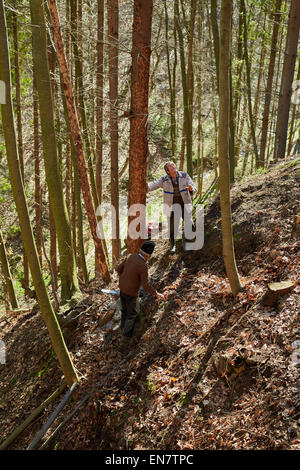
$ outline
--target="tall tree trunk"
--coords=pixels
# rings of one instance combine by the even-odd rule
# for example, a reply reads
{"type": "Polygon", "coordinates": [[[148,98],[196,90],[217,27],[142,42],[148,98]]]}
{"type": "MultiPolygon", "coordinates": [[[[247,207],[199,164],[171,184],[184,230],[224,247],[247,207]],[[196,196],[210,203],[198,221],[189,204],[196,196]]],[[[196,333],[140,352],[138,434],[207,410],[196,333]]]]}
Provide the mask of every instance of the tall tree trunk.
{"type": "Polygon", "coordinates": [[[38,98],[36,84],[36,79],[34,69],[33,72],[33,120],[34,148],[35,176],[35,215],[36,237],[36,242],[40,265],[42,266],[42,196],[40,174],[39,144],[39,127],[38,104],[38,98]]]}
{"type": "Polygon", "coordinates": [[[102,275],[105,282],[110,282],[110,275],[106,258],[103,248],[103,244],[101,239],[98,235],[97,228],[99,228],[102,237],[104,236],[102,226],[98,227],[96,219],[86,166],[83,150],[83,143],[75,104],[73,94],[71,82],[66,59],[57,7],[55,0],[48,0],[51,21],[58,60],[67,106],[73,141],[77,158],[81,189],[92,235],[94,242],[96,256],[100,266],[102,275]]]}
{"type": "Polygon", "coordinates": [[[232,0],[222,0],[220,27],[220,51],[219,74],[219,98],[220,102],[219,109],[219,134],[218,138],[220,177],[220,201],[222,221],[222,233],[223,255],[224,262],[233,295],[236,295],[242,288],[237,269],[235,259],[232,229],[232,224],[230,200],[230,183],[229,160],[229,126],[230,104],[230,85],[229,81],[231,25],[232,5],[232,0]]]}
{"type": "Polygon", "coordinates": [[[97,43],[97,74],[96,89],[97,87],[96,100],[97,103],[96,108],[96,185],[99,204],[102,202],[102,178],[103,144],[103,82],[104,66],[103,62],[104,54],[103,49],[104,27],[104,0],[98,0],[98,4],[97,43]]]}
{"type": "Polygon", "coordinates": [[[49,331],[53,347],[56,353],[67,383],[70,387],[75,382],[79,381],[78,377],[65,344],[60,328],[49,298],[42,275],[28,211],[22,180],[19,163],[17,144],[11,96],[11,84],[10,67],[5,14],[4,11],[3,0],[0,0],[0,78],[6,85],[6,104],[1,105],[2,124],[6,148],[7,159],[10,178],[12,189],[20,224],[22,238],[39,304],[43,318],[49,331]]]}
{"type": "Polygon", "coordinates": [[[273,20],[273,30],[271,44],[271,50],[270,55],[268,72],[267,81],[265,93],[265,98],[263,114],[260,147],[259,166],[264,168],[265,164],[265,157],[267,137],[268,132],[269,118],[271,98],[273,85],[273,81],[275,62],[276,55],[277,49],[277,44],[279,27],[281,19],[281,12],[280,12],[282,0],[276,0],[275,10],[272,14],[273,20]]]}
{"type": "Polygon", "coordinates": [[[70,146],[73,170],[74,178],[73,176],[74,185],[72,193],[73,193],[73,242],[74,250],[77,254],[79,276],[83,283],[88,284],[88,273],[84,251],[83,230],[83,217],[81,200],[80,183],[77,160],[69,121],[66,100],[63,91],[63,87],[61,83],[62,98],[64,111],[64,115],[67,128],[67,140],[70,144],[70,146]]]}
{"type": "Polygon", "coordinates": [[[176,100],[174,83],[172,79],[172,73],[170,56],[169,39],[169,22],[168,11],[167,0],[164,0],[165,18],[165,28],[166,46],[167,64],[169,85],[170,95],[170,133],[172,154],[172,158],[175,159],[176,157],[176,127],[175,106],[176,100]]]}
{"type": "MultiPolygon", "coordinates": [[[[293,103],[293,107],[291,121],[289,136],[288,143],[287,154],[290,155],[291,153],[293,142],[294,132],[295,134],[294,126],[296,118],[296,112],[297,104],[300,104],[298,103],[293,103]]],[[[299,59],[298,71],[297,75],[296,82],[299,82],[300,78],[300,61],[299,59]]]]}
{"type": "Polygon", "coordinates": [[[220,39],[219,36],[219,32],[217,16],[217,0],[211,0],[211,16],[210,14],[212,28],[213,38],[214,52],[216,68],[217,88],[218,90],[219,88],[219,47],[220,49],[219,43],[220,39]]]}
{"type": "MultiPolygon", "coordinates": [[[[190,120],[189,103],[189,92],[187,84],[187,77],[185,59],[184,44],[184,40],[181,26],[180,15],[179,11],[178,0],[174,0],[175,10],[175,26],[178,37],[180,53],[181,72],[182,82],[183,96],[184,116],[182,142],[182,148],[184,148],[184,139],[186,146],[186,150],[187,172],[192,176],[193,172],[192,163],[192,128],[190,120]]],[[[184,153],[181,153],[180,169],[183,169],[184,153]]]]}
{"type": "Polygon", "coordinates": [[[252,138],[254,152],[256,160],[256,164],[258,168],[259,163],[259,159],[257,146],[256,139],[254,122],[253,117],[252,101],[251,90],[251,84],[250,63],[248,53],[248,30],[245,4],[244,0],[240,0],[241,4],[241,11],[243,18],[244,32],[243,30],[244,46],[244,50],[246,69],[247,92],[248,100],[248,106],[250,126],[252,138]]]}
{"type": "Polygon", "coordinates": [[[108,0],[108,40],[109,80],[110,124],[110,145],[111,167],[111,203],[114,208],[115,215],[112,219],[112,261],[113,267],[120,256],[120,238],[119,215],[119,195],[118,172],[118,87],[118,36],[119,21],[118,0],[108,0]]]}
{"type": "Polygon", "coordinates": [[[77,88],[78,108],[80,115],[80,119],[82,127],[81,133],[85,150],[85,154],[87,155],[87,162],[91,189],[94,205],[96,208],[98,205],[98,197],[97,195],[95,179],[93,167],[93,149],[91,148],[86,115],[84,96],[83,74],[82,67],[82,61],[80,55],[81,32],[81,28],[79,26],[81,24],[80,15],[80,10],[81,4],[78,2],[78,18],[77,17],[76,4],[76,0],[71,0],[71,15],[72,35],[71,33],[75,68],[75,79],[77,88]],[[77,19],[78,19],[78,26],[77,24],[77,19]]]}
{"type": "Polygon", "coordinates": [[[45,169],[51,207],[54,219],[57,236],[60,261],[61,297],[61,301],[64,302],[68,300],[79,291],[76,269],[76,263],[71,238],[71,229],[62,188],[62,184],[58,161],[56,136],[54,122],[53,96],[51,90],[48,61],[47,56],[47,43],[46,30],[43,5],[42,0],[30,0],[31,16],[33,25],[32,29],[33,55],[39,100],[39,104],[45,169]]]}
{"type": "MultiPolygon", "coordinates": [[[[21,173],[22,175],[23,185],[25,185],[25,180],[23,146],[23,139],[22,116],[21,100],[20,81],[19,52],[18,37],[18,18],[17,13],[14,9],[12,12],[13,18],[13,26],[14,48],[14,59],[15,77],[16,99],[17,128],[18,149],[20,162],[21,173]]],[[[28,261],[23,247],[23,257],[24,279],[24,285],[29,288],[29,272],[28,261]]]]}
{"type": "Polygon", "coordinates": [[[292,89],[292,84],[294,75],[297,52],[299,34],[300,24],[300,0],[291,0],[291,4],[290,8],[284,60],[282,74],[280,91],[278,107],[275,137],[274,160],[276,161],[285,157],[287,135],[292,89]]]}
{"type": "MultiPolygon", "coordinates": [[[[129,211],[134,204],[139,204],[145,207],[146,201],[146,175],[148,151],[147,126],[148,122],[148,108],[149,78],[151,47],[151,37],[152,15],[153,4],[152,0],[134,0],[134,12],[132,42],[132,63],[130,125],[129,171],[129,186],[128,205],[129,211]]],[[[142,221],[140,225],[140,236],[136,239],[132,239],[130,232],[128,232],[127,244],[128,252],[138,251],[144,236],[143,232],[145,228],[145,214],[140,214],[142,221]]],[[[130,227],[136,217],[129,214],[128,221],[130,227]]]]}
{"type": "Polygon", "coordinates": [[[18,303],[14,288],[7,256],[4,242],[1,230],[0,231],[0,263],[2,274],[4,281],[4,290],[5,294],[7,294],[10,304],[13,309],[18,309],[18,303]]]}

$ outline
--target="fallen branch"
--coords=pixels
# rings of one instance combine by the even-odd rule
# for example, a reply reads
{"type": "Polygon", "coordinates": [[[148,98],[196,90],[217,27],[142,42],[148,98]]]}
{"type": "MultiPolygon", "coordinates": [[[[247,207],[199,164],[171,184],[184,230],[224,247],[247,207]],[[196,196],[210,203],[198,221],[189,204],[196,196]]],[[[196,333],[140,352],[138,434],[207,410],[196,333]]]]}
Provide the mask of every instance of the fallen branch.
{"type": "Polygon", "coordinates": [[[24,422],[20,424],[6,440],[1,444],[0,449],[1,450],[3,450],[7,448],[20,434],[41,412],[44,408],[59,396],[65,388],[66,387],[66,383],[64,383],[51,395],[28,416],[24,422]]]}
{"type": "Polygon", "coordinates": [[[47,422],[46,422],[42,428],[35,437],[28,447],[27,450],[34,450],[37,446],[39,442],[46,432],[58,415],[59,413],[65,405],[66,403],[74,392],[78,385],[78,383],[73,383],[73,384],[63,398],[63,399],[58,406],[51,415],[47,422]]]}
{"type": "Polygon", "coordinates": [[[70,415],[66,417],[62,423],[60,423],[60,424],[50,436],[41,446],[38,450],[43,450],[53,439],[59,432],[76,413],[88,399],[93,394],[91,393],[87,395],[86,395],[82,401],[81,399],[81,401],[71,413],[70,415]]]}
{"type": "Polygon", "coordinates": [[[54,431],[50,436],[41,446],[38,450],[43,450],[53,439],[61,430],[71,419],[88,399],[97,391],[98,391],[99,386],[102,385],[102,386],[106,385],[107,378],[125,362],[127,358],[124,358],[109,372],[104,376],[102,380],[97,383],[92,389],[80,402],[76,407],[60,424],[54,431]]]}

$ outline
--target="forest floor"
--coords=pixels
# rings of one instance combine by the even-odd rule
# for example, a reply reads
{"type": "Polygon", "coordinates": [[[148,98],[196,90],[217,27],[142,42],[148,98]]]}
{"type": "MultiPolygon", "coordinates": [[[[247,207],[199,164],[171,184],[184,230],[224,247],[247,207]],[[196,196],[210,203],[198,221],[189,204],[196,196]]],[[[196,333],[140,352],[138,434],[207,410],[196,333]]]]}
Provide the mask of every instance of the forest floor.
{"type": "MultiPolygon", "coordinates": [[[[295,217],[299,211],[300,189],[300,157],[295,156],[259,174],[246,178],[232,187],[232,209],[237,265],[244,289],[233,299],[222,259],[219,196],[205,207],[205,243],[203,249],[191,254],[183,251],[179,240],[176,254],[169,255],[167,241],[159,241],[149,266],[152,281],[159,291],[168,294],[168,300],[160,304],[147,295],[141,298],[142,319],[137,329],[138,341],[125,358],[119,350],[118,314],[101,327],[101,320],[111,309],[114,297],[100,292],[101,284],[93,282],[83,290],[83,300],[74,308],[80,315],[77,325],[68,336],[67,343],[80,379],[78,388],[41,441],[40,446],[62,421],[69,416],[81,400],[87,400],[45,448],[49,449],[88,450],[162,450],[269,449],[300,450],[299,422],[300,404],[299,358],[300,354],[299,305],[300,282],[299,277],[300,255],[299,235],[293,230],[295,217]],[[264,305],[261,301],[269,283],[287,280],[294,282],[292,291],[278,298],[274,305],[264,305]]],[[[6,364],[0,364],[0,444],[39,405],[61,385],[62,373],[52,348],[48,334],[37,307],[18,315],[7,315],[0,318],[1,337],[6,347],[6,364]]],[[[25,450],[61,400],[61,395],[37,417],[8,448],[25,450]]],[[[110,287],[117,287],[116,278],[110,287]]]]}

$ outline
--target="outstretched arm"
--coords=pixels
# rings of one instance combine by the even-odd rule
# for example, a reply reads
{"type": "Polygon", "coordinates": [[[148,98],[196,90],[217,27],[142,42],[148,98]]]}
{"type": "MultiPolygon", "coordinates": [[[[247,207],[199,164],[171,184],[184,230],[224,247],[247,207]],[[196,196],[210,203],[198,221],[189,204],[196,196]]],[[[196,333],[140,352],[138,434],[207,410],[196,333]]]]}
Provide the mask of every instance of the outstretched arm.
{"type": "Polygon", "coordinates": [[[148,182],[147,188],[147,192],[149,192],[163,187],[163,177],[153,182],[149,183],[148,182]]]}

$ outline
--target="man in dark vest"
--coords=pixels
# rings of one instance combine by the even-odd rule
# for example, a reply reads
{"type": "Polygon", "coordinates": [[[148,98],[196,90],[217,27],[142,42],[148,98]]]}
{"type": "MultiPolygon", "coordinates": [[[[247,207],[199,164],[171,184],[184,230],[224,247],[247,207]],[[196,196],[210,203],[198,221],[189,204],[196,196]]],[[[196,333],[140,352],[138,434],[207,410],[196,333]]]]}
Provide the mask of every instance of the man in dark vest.
{"type": "MultiPolygon", "coordinates": [[[[180,217],[185,221],[185,225],[189,225],[192,230],[195,230],[192,221],[192,195],[196,188],[190,176],[186,172],[178,171],[175,164],[172,162],[167,162],[164,166],[166,173],[166,175],[155,181],[147,185],[147,192],[162,188],[164,192],[164,197],[163,201],[164,205],[164,212],[168,218],[170,241],[170,252],[175,253],[175,240],[177,236],[180,221],[180,217]]],[[[185,242],[184,246],[185,250],[188,249],[188,242],[193,241],[193,236],[189,238],[185,235],[185,242]]],[[[184,227],[184,231],[186,232],[186,227],[184,227]]]]}
{"type": "Polygon", "coordinates": [[[148,240],[141,246],[139,254],[135,253],[128,255],[124,261],[115,268],[119,276],[119,283],[121,304],[122,308],[121,315],[121,326],[122,332],[121,349],[124,353],[128,347],[133,336],[136,322],[138,314],[136,306],[139,289],[142,286],[144,290],[154,296],[160,301],[165,299],[164,295],[157,292],[149,283],[147,261],[151,256],[155,248],[155,244],[152,240],[148,240]]]}

